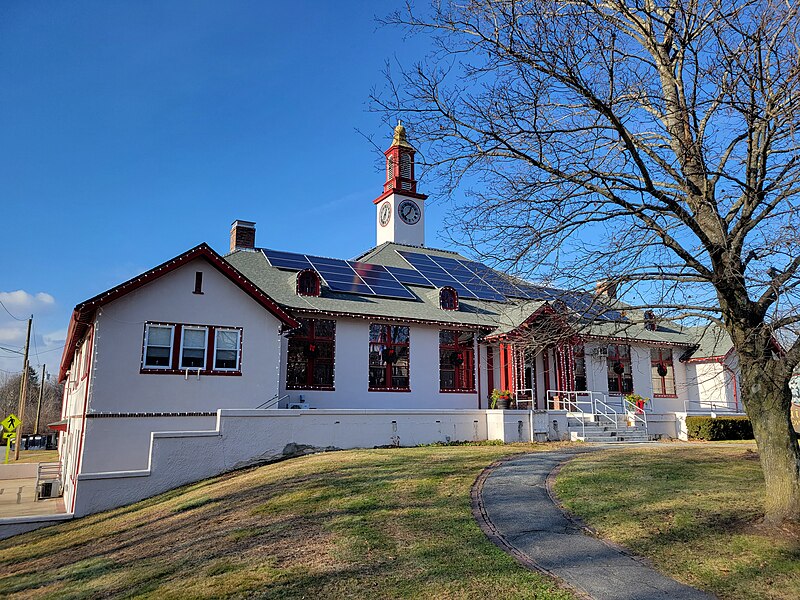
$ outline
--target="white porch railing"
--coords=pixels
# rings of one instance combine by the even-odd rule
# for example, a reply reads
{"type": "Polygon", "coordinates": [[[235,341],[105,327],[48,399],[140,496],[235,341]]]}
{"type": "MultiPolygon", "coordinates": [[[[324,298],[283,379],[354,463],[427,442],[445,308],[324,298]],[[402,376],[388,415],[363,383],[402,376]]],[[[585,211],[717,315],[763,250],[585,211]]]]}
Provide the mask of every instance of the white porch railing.
{"type": "Polygon", "coordinates": [[[696,401],[684,401],[684,412],[689,413],[705,413],[712,412],[737,414],[743,412],[742,411],[728,403],[696,401]]]}
{"type": "Polygon", "coordinates": [[[275,396],[260,405],[255,408],[258,409],[271,409],[277,406],[281,401],[289,398],[289,394],[287,394],[280,396],[276,394],[275,396]]]}
{"type": "Polygon", "coordinates": [[[585,421],[591,421],[598,422],[605,421],[613,424],[615,430],[619,430],[620,415],[624,415],[627,422],[635,426],[640,425],[648,432],[647,414],[645,408],[634,407],[621,398],[621,406],[617,406],[610,403],[603,393],[592,391],[579,391],[547,390],[547,410],[563,410],[570,413],[581,422],[582,433],[585,433],[585,421]],[[621,414],[617,409],[621,408],[621,414]]]}

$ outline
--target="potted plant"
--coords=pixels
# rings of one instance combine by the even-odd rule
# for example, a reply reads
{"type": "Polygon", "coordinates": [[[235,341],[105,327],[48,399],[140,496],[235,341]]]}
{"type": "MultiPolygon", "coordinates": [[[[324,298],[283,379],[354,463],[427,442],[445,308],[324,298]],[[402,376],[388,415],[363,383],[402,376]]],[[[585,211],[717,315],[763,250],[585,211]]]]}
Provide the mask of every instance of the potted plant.
{"type": "Polygon", "coordinates": [[[505,410],[509,408],[511,400],[511,392],[508,390],[503,390],[493,389],[491,396],[491,409],[498,409],[505,410]]]}
{"type": "Polygon", "coordinates": [[[646,406],[650,399],[642,396],[636,393],[631,392],[624,397],[628,407],[627,407],[629,411],[634,412],[634,411],[639,414],[643,413],[646,406]]]}

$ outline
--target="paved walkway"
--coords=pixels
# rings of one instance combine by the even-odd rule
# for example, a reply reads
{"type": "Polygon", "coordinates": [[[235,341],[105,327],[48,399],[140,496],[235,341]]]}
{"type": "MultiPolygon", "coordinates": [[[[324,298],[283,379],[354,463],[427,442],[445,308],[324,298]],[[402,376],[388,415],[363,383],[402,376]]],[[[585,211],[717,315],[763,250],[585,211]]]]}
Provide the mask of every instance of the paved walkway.
{"type": "Polygon", "coordinates": [[[545,482],[551,471],[571,455],[592,450],[565,450],[524,455],[502,463],[481,475],[474,489],[473,499],[482,526],[493,541],[528,566],[551,574],[563,580],[573,588],[596,600],[710,600],[712,596],[659,574],[640,560],[586,534],[562,513],[549,496],[545,482]]]}

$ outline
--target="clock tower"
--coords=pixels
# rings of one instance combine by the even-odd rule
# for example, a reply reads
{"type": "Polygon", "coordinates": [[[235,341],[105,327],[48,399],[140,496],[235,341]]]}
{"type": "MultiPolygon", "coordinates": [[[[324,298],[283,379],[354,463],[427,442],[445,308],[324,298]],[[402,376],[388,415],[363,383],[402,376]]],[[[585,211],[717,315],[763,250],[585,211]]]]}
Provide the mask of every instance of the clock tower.
{"type": "Polygon", "coordinates": [[[405,128],[399,121],[395,128],[391,146],[385,151],[386,161],[386,177],[383,192],[374,202],[376,210],[377,244],[392,242],[420,246],[424,246],[424,202],[429,196],[417,193],[414,160],[415,150],[407,140],[405,128]]]}

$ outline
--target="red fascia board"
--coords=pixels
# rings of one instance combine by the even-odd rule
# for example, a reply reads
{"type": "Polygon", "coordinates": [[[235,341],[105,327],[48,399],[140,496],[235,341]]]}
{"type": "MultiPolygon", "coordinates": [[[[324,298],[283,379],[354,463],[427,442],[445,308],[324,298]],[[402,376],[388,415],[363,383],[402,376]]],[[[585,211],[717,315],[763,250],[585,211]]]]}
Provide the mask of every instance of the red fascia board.
{"type": "Polygon", "coordinates": [[[161,264],[150,270],[77,305],[74,310],[70,322],[68,333],[59,373],[59,382],[63,381],[71,363],[76,348],[91,322],[97,309],[151,282],[197,258],[203,258],[262,306],[275,316],[285,325],[290,328],[299,327],[299,323],[243,274],[225,260],[204,242],[182,254],[161,264]]]}
{"type": "Polygon", "coordinates": [[[524,335],[524,329],[530,326],[535,321],[540,318],[545,316],[553,318],[564,330],[565,332],[574,333],[572,329],[562,317],[550,305],[545,303],[537,309],[519,325],[509,332],[502,334],[489,334],[484,339],[489,342],[498,341],[511,341],[524,335]]]}
{"type": "Polygon", "coordinates": [[[394,189],[390,189],[382,194],[372,202],[376,205],[378,204],[391,195],[394,194],[405,197],[421,200],[426,200],[429,195],[412,192],[405,190],[394,189]]]}

